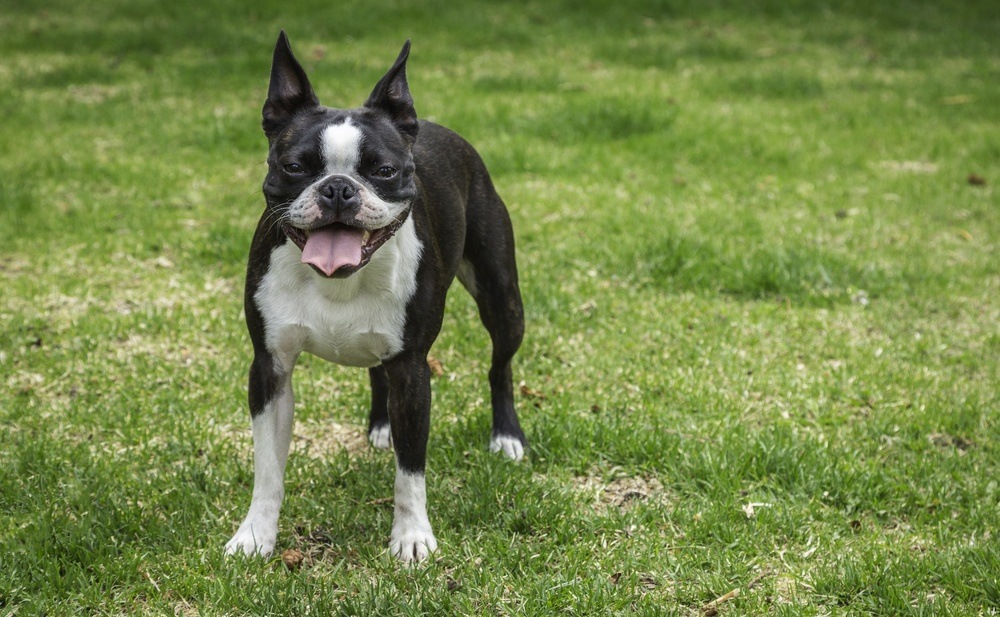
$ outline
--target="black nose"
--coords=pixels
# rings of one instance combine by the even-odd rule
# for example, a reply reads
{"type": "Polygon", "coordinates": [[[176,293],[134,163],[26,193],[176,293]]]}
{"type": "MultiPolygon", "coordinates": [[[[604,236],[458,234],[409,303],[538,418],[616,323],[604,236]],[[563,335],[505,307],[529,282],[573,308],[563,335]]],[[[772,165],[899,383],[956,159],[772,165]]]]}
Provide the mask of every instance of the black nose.
{"type": "Polygon", "coordinates": [[[335,176],[320,187],[318,192],[326,203],[324,204],[337,210],[347,209],[358,206],[358,189],[354,182],[349,178],[345,176],[335,176]]]}

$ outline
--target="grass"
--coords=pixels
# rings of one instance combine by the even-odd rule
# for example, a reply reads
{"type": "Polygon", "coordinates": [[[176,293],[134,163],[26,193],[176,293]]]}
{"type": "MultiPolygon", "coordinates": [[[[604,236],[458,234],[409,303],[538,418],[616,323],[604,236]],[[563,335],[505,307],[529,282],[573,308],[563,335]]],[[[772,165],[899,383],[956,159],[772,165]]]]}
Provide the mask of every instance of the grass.
{"type": "Polygon", "coordinates": [[[996,241],[1000,234],[1000,20],[990,2],[712,2],[331,4],[282,4],[14,1],[0,9],[0,112],[0,608],[0,614],[568,614],[995,615],[1000,608],[1000,334],[1000,281],[996,241]],[[436,379],[428,481],[430,514],[442,547],[427,566],[402,569],[387,556],[392,458],[365,447],[366,375],[304,357],[296,376],[297,424],[278,547],[302,552],[302,566],[291,571],[279,560],[226,560],[220,552],[250,502],[251,454],[244,384],[250,354],[240,307],[245,256],[260,207],[265,143],[258,127],[272,45],[279,27],[286,28],[324,103],[358,105],[407,37],[415,41],[409,75],[419,113],[459,130],[481,150],[514,217],[529,330],[514,370],[531,455],[517,466],[487,454],[487,337],[466,294],[454,293],[435,353],[445,373],[436,379]]]}

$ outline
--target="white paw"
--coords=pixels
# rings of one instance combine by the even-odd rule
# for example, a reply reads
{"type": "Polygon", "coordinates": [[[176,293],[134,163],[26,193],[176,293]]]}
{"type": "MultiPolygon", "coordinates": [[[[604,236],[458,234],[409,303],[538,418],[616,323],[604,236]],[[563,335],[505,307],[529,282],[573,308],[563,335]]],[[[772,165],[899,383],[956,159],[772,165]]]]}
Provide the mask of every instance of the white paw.
{"type": "Polygon", "coordinates": [[[231,555],[240,552],[248,556],[258,555],[267,556],[273,552],[276,543],[277,533],[277,526],[245,521],[225,546],[225,555],[231,555]]]}
{"type": "Polygon", "coordinates": [[[524,455],[524,446],[518,438],[510,436],[499,435],[491,437],[490,448],[490,452],[503,452],[510,460],[518,461],[522,459],[524,455]]]}
{"type": "Polygon", "coordinates": [[[370,443],[376,448],[387,450],[392,448],[392,444],[390,427],[387,423],[376,427],[369,434],[370,443]]]}
{"type": "Polygon", "coordinates": [[[390,544],[390,553],[395,557],[406,563],[416,563],[424,560],[437,549],[437,543],[429,524],[409,526],[394,524],[390,544]]]}

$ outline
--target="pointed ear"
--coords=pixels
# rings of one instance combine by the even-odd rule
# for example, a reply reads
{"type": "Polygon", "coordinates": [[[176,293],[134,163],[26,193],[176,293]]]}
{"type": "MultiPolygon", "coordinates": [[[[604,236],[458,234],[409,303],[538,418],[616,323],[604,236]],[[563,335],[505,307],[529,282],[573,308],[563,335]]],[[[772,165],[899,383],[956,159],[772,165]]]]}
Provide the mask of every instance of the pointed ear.
{"type": "Polygon", "coordinates": [[[319,102],[304,71],[292,53],[287,36],[282,29],[275,45],[268,94],[262,113],[262,127],[269,140],[273,140],[297,112],[303,109],[319,106],[319,102]]]}
{"type": "Polygon", "coordinates": [[[412,142],[416,138],[418,130],[418,124],[411,94],[408,87],[405,70],[411,42],[407,40],[394,64],[376,85],[365,104],[365,107],[385,113],[401,133],[412,142]]]}

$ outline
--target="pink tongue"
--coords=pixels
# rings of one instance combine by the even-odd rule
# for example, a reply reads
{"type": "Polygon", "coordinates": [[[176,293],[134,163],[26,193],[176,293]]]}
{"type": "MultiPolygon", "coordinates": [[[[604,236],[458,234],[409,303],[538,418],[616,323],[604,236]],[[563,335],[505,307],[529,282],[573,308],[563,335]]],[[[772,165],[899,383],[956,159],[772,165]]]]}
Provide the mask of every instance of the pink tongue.
{"type": "Polygon", "coordinates": [[[316,267],[328,276],[332,275],[340,268],[344,266],[358,266],[362,260],[362,241],[364,230],[335,225],[316,229],[311,231],[304,246],[301,261],[316,267]]]}

